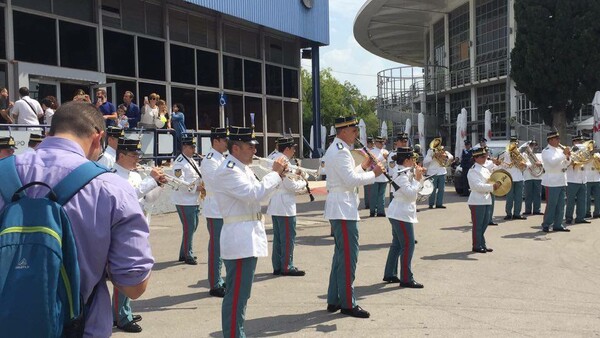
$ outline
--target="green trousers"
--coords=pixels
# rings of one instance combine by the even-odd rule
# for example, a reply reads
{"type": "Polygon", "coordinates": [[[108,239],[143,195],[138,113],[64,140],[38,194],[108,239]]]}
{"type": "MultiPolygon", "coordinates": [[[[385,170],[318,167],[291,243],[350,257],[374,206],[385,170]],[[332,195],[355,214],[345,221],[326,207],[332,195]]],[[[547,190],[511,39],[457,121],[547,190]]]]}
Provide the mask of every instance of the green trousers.
{"type": "Polygon", "coordinates": [[[586,209],[586,201],[587,189],[585,184],[573,183],[569,182],[567,186],[566,193],[567,199],[565,213],[565,219],[569,221],[573,220],[573,214],[576,209],[575,221],[583,221],[585,217],[586,209]]]}
{"type": "Polygon", "coordinates": [[[197,205],[190,206],[186,205],[176,205],[176,209],[178,213],[180,220],[182,224],[182,240],[180,248],[179,259],[186,259],[194,257],[193,248],[193,238],[194,234],[197,229],[198,223],[199,206],[197,205]]]}
{"type": "Polygon", "coordinates": [[[600,182],[588,182],[587,185],[586,211],[586,213],[595,217],[600,216],[600,182]],[[592,215],[591,211],[592,197],[594,201],[594,211],[592,215]]]}
{"type": "Polygon", "coordinates": [[[525,214],[538,213],[541,211],[541,191],[542,187],[541,184],[541,180],[537,180],[531,179],[533,180],[525,180],[524,183],[525,205],[525,214]]]}
{"type": "Polygon", "coordinates": [[[400,264],[401,268],[400,280],[407,283],[413,281],[413,276],[411,268],[411,263],[415,246],[414,241],[414,236],[413,223],[406,222],[389,218],[392,228],[392,242],[388,254],[384,274],[384,280],[393,277],[398,277],[398,263],[400,256],[401,258],[400,264]]]}
{"type": "Polygon", "coordinates": [[[226,282],[227,286],[225,296],[222,303],[222,325],[223,337],[228,338],[242,338],[246,337],[244,327],[245,314],[247,302],[250,297],[253,280],[258,258],[256,257],[248,257],[248,258],[229,260],[223,260],[226,268],[226,282]]]}
{"type": "Polygon", "coordinates": [[[273,270],[282,272],[286,272],[290,269],[294,267],[293,262],[293,256],[296,234],[296,216],[272,216],[273,226],[273,245],[272,260],[273,270]]]}
{"type": "Polygon", "coordinates": [[[565,210],[565,194],[566,188],[565,186],[557,187],[549,187],[545,186],[546,203],[546,207],[543,220],[542,227],[544,229],[549,229],[550,225],[552,225],[554,229],[559,229],[563,228],[562,222],[564,218],[565,210]]]}
{"type": "Polygon", "coordinates": [[[127,297],[120,291],[115,287],[113,287],[113,303],[112,307],[113,311],[113,319],[117,324],[119,326],[123,326],[132,321],[133,320],[132,315],[133,317],[131,306],[131,299],[127,297]]]}
{"type": "Polygon", "coordinates": [[[223,219],[217,218],[206,218],[209,237],[208,252],[208,279],[211,289],[223,287],[224,281],[221,276],[222,265],[222,261],[220,253],[220,235],[223,224],[223,219]]]}
{"type": "Polygon", "coordinates": [[[355,277],[355,273],[359,250],[358,239],[359,239],[358,228],[358,221],[354,220],[329,220],[333,227],[335,244],[332,266],[329,281],[327,300],[328,304],[339,305],[345,309],[353,309],[356,305],[353,284],[355,277]]]}
{"type": "Polygon", "coordinates": [[[471,214],[472,226],[472,248],[475,249],[486,248],[486,244],[484,235],[487,228],[491,220],[488,216],[492,213],[488,210],[491,209],[491,205],[469,205],[470,210],[471,214]]]}

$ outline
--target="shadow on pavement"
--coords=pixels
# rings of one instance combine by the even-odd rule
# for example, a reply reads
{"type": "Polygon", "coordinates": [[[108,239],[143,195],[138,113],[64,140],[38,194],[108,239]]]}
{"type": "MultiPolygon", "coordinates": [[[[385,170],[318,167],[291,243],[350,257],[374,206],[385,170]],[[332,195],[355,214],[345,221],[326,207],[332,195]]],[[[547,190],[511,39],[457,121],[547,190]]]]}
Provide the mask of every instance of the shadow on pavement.
{"type": "Polygon", "coordinates": [[[300,236],[296,238],[296,245],[300,245],[323,246],[333,246],[334,244],[334,238],[331,236],[327,235],[318,235],[304,236],[300,236]]]}
{"type": "Polygon", "coordinates": [[[444,228],[440,228],[440,230],[449,230],[465,232],[471,232],[472,230],[472,226],[470,225],[466,225],[468,226],[449,227],[444,228]]]}
{"type": "Polygon", "coordinates": [[[136,300],[134,303],[135,311],[140,312],[169,311],[167,310],[193,310],[197,309],[197,306],[187,307],[182,307],[177,305],[189,302],[205,299],[210,297],[207,288],[205,291],[174,296],[162,296],[149,299],[136,300]],[[174,306],[178,307],[171,309],[174,306]]]}
{"type": "Polygon", "coordinates": [[[155,263],[152,269],[154,271],[158,271],[162,270],[176,266],[182,266],[186,264],[184,262],[180,262],[176,260],[173,261],[171,261],[159,262],[155,263]]]}
{"type": "Polygon", "coordinates": [[[466,251],[464,252],[448,253],[444,254],[429,256],[425,256],[421,257],[421,259],[426,260],[472,260],[476,261],[477,259],[473,257],[469,257],[472,255],[475,255],[475,253],[471,251],[466,251]]]}
{"type": "Polygon", "coordinates": [[[542,232],[544,231],[539,230],[539,226],[538,228],[538,232],[527,232],[512,234],[506,235],[501,237],[501,238],[514,239],[530,239],[539,240],[544,237],[546,237],[546,233],[542,232]]]}

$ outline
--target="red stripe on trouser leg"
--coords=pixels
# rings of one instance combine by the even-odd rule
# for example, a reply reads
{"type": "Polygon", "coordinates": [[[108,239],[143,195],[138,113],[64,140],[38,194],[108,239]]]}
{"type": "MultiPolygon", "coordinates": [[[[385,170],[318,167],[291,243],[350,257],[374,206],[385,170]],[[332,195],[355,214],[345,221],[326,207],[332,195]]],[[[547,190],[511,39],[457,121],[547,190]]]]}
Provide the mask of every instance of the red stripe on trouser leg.
{"type": "Polygon", "coordinates": [[[399,222],[400,230],[402,231],[405,241],[404,250],[402,260],[403,262],[401,268],[401,276],[403,280],[403,282],[410,282],[410,280],[405,280],[408,276],[408,254],[409,250],[408,241],[409,240],[405,225],[406,224],[402,221],[399,222]]]}
{"type": "Polygon", "coordinates": [[[119,312],[118,295],[118,290],[115,286],[113,289],[113,302],[115,314],[115,317],[116,319],[118,325],[120,320],[119,316],[119,312]]]}
{"type": "Polygon", "coordinates": [[[285,216],[285,253],[283,271],[288,272],[289,260],[290,241],[289,226],[289,218],[285,216]]]}
{"type": "Polygon", "coordinates": [[[183,228],[184,228],[183,232],[184,252],[184,258],[188,258],[189,251],[188,248],[187,244],[188,232],[188,224],[187,219],[185,214],[185,210],[183,206],[177,206],[180,208],[182,216],[183,222],[183,228]]]}
{"type": "Polygon", "coordinates": [[[476,210],[474,205],[469,206],[470,210],[471,208],[472,228],[472,238],[473,248],[478,248],[477,243],[477,225],[476,210]]]}
{"type": "Polygon", "coordinates": [[[236,278],[234,288],[234,292],[232,306],[232,311],[231,332],[230,337],[235,338],[237,330],[236,326],[237,310],[237,306],[239,299],[239,294],[241,285],[242,265],[242,261],[238,259],[236,262],[236,278]]]}
{"type": "Polygon", "coordinates": [[[344,250],[345,275],[346,284],[345,282],[346,291],[347,305],[349,309],[353,308],[352,304],[351,275],[350,266],[351,268],[349,242],[348,237],[347,224],[346,220],[341,220],[344,250]]]}
{"type": "Polygon", "coordinates": [[[210,222],[209,243],[209,250],[210,254],[209,261],[209,284],[211,288],[217,287],[215,286],[217,285],[213,285],[214,279],[214,259],[215,255],[214,248],[214,223],[213,219],[208,219],[210,222]]]}

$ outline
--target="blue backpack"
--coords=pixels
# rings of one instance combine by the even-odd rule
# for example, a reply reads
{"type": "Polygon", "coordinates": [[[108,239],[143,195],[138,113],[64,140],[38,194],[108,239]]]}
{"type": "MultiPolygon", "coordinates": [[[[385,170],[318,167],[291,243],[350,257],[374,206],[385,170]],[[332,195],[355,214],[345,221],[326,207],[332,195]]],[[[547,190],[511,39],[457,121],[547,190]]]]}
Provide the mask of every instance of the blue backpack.
{"type": "Polygon", "coordinates": [[[42,182],[32,182],[22,186],[15,167],[15,156],[0,160],[0,172],[3,176],[0,186],[0,191],[5,204],[0,216],[0,321],[1,335],[8,337],[83,337],[86,311],[95,295],[96,286],[88,301],[84,302],[80,293],[80,272],[78,263],[76,245],[68,216],[62,207],[82,188],[97,176],[110,170],[89,161],[75,169],[53,188],[42,182]],[[30,198],[25,193],[26,189],[36,185],[48,188],[48,194],[42,198],[30,198]]]}

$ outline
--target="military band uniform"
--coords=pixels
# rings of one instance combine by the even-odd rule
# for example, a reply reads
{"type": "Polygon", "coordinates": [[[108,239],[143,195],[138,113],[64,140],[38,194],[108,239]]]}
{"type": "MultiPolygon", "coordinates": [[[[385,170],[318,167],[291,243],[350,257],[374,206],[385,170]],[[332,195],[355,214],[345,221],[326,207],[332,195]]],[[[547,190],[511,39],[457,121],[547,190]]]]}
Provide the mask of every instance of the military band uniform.
{"type": "Polygon", "coordinates": [[[200,209],[199,195],[197,188],[200,183],[200,177],[197,172],[199,170],[196,161],[192,158],[186,161],[185,155],[181,154],[175,159],[173,166],[173,171],[175,176],[191,185],[190,189],[183,186],[173,192],[170,200],[174,203],[182,225],[182,239],[179,254],[179,261],[184,261],[189,264],[197,264],[193,250],[193,237],[197,229],[200,209]]]}
{"type": "Polygon", "coordinates": [[[116,161],[116,148],[113,148],[113,146],[118,146],[118,139],[124,137],[124,131],[122,128],[111,126],[106,129],[106,133],[108,141],[103,153],[100,157],[97,162],[103,165],[108,168],[112,168],[116,161]]]}
{"type": "MultiPolygon", "coordinates": [[[[542,177],[542,184],[545,188],[546,204],[542,226],[543,231],[548,232],[551,225],[555,231],[562,231],[566,230],[562,223],[564,218],[565,210],[565,194],[567,182],[566,179],[566,168],[570,165],[571,161],[567,159],[562,149],[554,147],[549,144],[542,152],[542,158],[545,168],[545,172],[542,177]]],[[[557,132],[555,137],[559,137],[557,132]]]]}
{"type": "Polygon", "coordinates": [[[98,160],[98,163],[103,165],[108,168],[112,168],[114,165],[116,161],[116,151],[112,147],[108,146],[107,145],[102,155],[98,160]]]}
{"type": "MultiPolygon", "coordinates": [[[[374,184],[367,184],[363,186],[364,210],[365,209],[371,210],[370,209],[370,204],[372,188],[374,184]]],[[[375,147],[373,145],[373,137],[369,136],[368,138],[367,136],[367,144],[366,146],[368,150],[372,152],[375,147]]]]}
{"type": "MultiPolygon", "coordinates": [[[[495,204],[495,195],[491,194],[491,204],[489,209],[485,209],[489,211],[488,212],[487,219],[488,217],[488,225],[499,225],[493,221],[493,216],[495,204]]],[[[498,168],[491,159],[487,158],[483,166],[484,167],[491,173],[492,173],[498,168]]]]}
{"type": "Polygon", "coordinates": [[[220,242],[222,259],[226,268],[226,292],[222,305],[222,328],[224,337],[245,337],[243,326],[247,301],[250,297],[253,278],[258,258],[268,256],[268,243],[261,211],[261,201],[269,197],[275,190],[282,180],[277,171],[265,175],[260,182],[249,167],[230,154],[215,172],[215,181],[220,183],[216,186],[215,194],[224,223],[221,232],[220,242]]]}
{"type": "MultiPolygon", "coordinates": [[[[443,203],[445,187],[445,181],[447,173],[447,168],[443,166],[433,157],[434,153],[434,149],[429,149],[423,161],[424,166],[427,168],[427,174],[432,177],[432,181],[434,189],[428,200],[429,208],[433,208],[434,204],[436,208],[444,208],[443,203]]],[[[448,157],[448,161],[451,162],[455,157],[447,151],[445,151],[446,156],[448,157]]]]}
{"type": "Polygon", "coordinates": [[[468,179],[471,191],[467,202],[470,209],[472,224],[472,250],[478,252],[486,252],[487,248],[484,234],[490,222],[492,200],[491,193],[494,189],[492,184],[488,182],[491,175],[490,171],[486,168],[476,162],[468,172],[468,179]]]}
{"type": "Polygon", "coordinates": [[[587,181],[586,212],[586,217],[600,218],[600,172],[594,165],[594,161],[592,160],[585,164],[585,172],[587,177],[587,181]],[[593,214],[591,210],[592,198],[594,202],[594,209],[593,214]]]}
{"type": "MultiPolygon", "coordinates": [[[[535,165],[529,161],[528,164],[528,168],[523,172],[524,180],[525,208],[525,214],[530,214],[537,215],[541,214],[541,202],[542,176],[534,176],[531,172],[530,168],[534,167],[535,165]]],[[[538,161],[542,163],[541,158],[538,157],[538,161]]]]}
{"type": "MultiPolygon", "coordinates": [[[[399,166],[394,159],[396,158],[396,151],[390,151],[387,160],[387,166],[388,172],[391,178],[395,181],[395,180],[398,175],[399,166]]],[[[395,188],[391,185],[389,186],[390,192],[390,200],[388,205],[388,209],[391,204],[393,200],[395,191],[395,188]]]]}
{"type": "MultiPolygon", "coordinates": [[[[293,180],[288,177],[284,177],[282,182],[271,197],[266,213],[272,216],[273,228],[273,243],[272,260],[273,270],[275,275],[281,274],[286,275],[290,273],[294,274],[298,269],[295,267],[293,259],[296,235],[296,202],[295,197],[296,193],[306,189],[307,182],[303,180],[293,180]]],[[[289,160],[286,155],[280,152],[278,157],[274,158],[273,160],[284,157],[287,162],[289,160]]]]}
{"type": "Polygon", "coordinates": [[[587,176],[584,165],[572,164],[567,167],[566,175],[567,179],[566,197],[567,197],[565,212],[565,221],[567,225],[573,222],[573,217],[574,211],[576,211],[574,223],[585,223],[586,203],[586,199],[587,189],[586,185],[587,181],[587,176]]]}
{"type": "Polygon", "coordinates": [[[365,173],[360,164],[357,166],[350,152],[350,146],[340,139],[336,137],[324,156],[327,164],[327,184],[328,194],[326,199],[324,217],[330,221],[334,231],[335,246],[327,296],[327,303],[332,306],[338,306],[346,310],[357,308],[353,285],[359,250],[358,237],[358,222],[360,218],[358,212],[359,200],[357,190],[359,186],[373,183],[375,179],[375,173],[371,171],[365,173]]]}
{"type": "MultiPolygon", "coordinates": [[[[388,208],[387,215],[392,227],[392,242],[388,254],[384,272],[384,281],[405,283],[408,284],[414,282],[413,275],[411,268],[411,263],[415,246],[415,239],[413,225],[418,222],[416,212],[416,200],[421,185],[419,181],[415,179],[412,171],[406,171],[395,175],[394,182],[399,185],[399,189],[394,191],[394,198],[388,208]],[[401,261],[400,278],[398,278],[398,263],[400,255],[402,257],[401,261]]],[[[406,168],[398,163],[396,172],[406,168]]]]}
{"type": "Polygon", "coordinates": [[[207,228],[209,234],[208,255],[208,279],[211,290],[217,290],[225,287],[223,278],[221,277],[222,265],[223,265],[220,252],[220,243],[221,231],[223,224],[223,219],[215,196],[215,192],[220,182],[216,180],[216,171],[226,158],[218,151],[211,149],[201,162],[200,169],[202,173],[206,191],[206,195],[203,207],[203,213],[206,218],[207,228]]]}
{"type": "MultiPolygon", "coordinates": [[[[501,167],[507,171],[508,171],[512,179],[512,185],[510,190],[506,196],[506,202],[505,206],[506,220],[515,219],[525,219],[521,214],[523,201],[523,183],[524,179],[523,175],[523,171],[519,168],[517,163],[514,163],[509,151],[504,152],[501,167]]],[[[526,158],[522,158],[525,160],[525,166],[527,166],[529,162],[526,158]]]]}
{"type": "MultiPolygon", "coordinates": [[[[370,208],[370,216],[385,217],[385,194],[386,188],[389,183],[387,179],[384,175],[379,175],[381,176],[376,177],[375,181],[370,190],[370,200],[369,204],[370,208]]],[[[370,151],[379,163],[387,163],[385,158],[388,153],[387,149],[375,147],[370,151]]]]}

